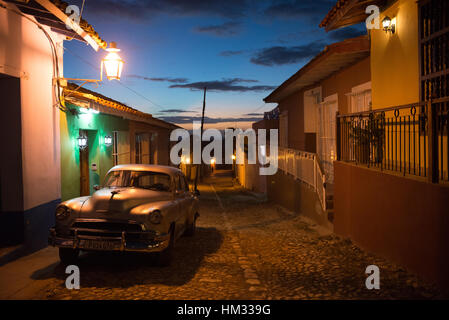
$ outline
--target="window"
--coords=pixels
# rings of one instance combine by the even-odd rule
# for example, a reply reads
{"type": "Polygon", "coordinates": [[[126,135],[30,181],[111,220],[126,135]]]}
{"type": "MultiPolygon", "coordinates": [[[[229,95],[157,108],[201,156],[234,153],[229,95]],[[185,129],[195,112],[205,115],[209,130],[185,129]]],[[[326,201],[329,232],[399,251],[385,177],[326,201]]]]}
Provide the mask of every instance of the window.
{"type": "Polygon", "coordinates": [[[135,139],[135,163],[140,164],[149,164],[151,163],[150,150],[150,134],[148,133],[139,133],[141,134],[136,134],[135,139]]]}
{"type": "Polygon", "coordinates": [[[316,133],[318,128],[317,113],[317,109],[321,101],[321,86],[304,92],[304,133],[316,133]]]}
{"type": "Polygon", "coordinates": [[[146,189],[160,191],[170,191],[171,182],[170,175],[158,172],[144,171],[118,170],[110,172],[105,179],[105,186],[111,188],[130,187],[146,189]]]}
{"type": "Polygon", "coordinates": [[[129,163],[130,161],[130,149],[128,137],[128,132],[122,131],[114,131],[113,134],[113,152],[112,154],[114,165],[125,164],[129,163]]]}
{"type": "Polygon", "coordinates": [[[371,103],[372,105],[371,96],[371,81],[366,83],[352,88],[351,93],[347,94],[348,97],[349,113],[365,112],[371,110],[371,103]]]}

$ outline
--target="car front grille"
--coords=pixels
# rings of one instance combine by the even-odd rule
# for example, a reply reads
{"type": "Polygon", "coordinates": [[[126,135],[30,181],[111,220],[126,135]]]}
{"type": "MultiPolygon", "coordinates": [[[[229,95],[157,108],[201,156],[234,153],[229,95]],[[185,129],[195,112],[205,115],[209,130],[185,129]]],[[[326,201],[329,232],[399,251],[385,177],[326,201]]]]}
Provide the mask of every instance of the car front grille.
{"type": "Polygon", "coordinates": [[[141,225],[137,223],[121,222],[97,221],[77,221],[73,224],[72,228],[81,229],[90,229],[106,231],[117,232],[139,232],[143,231],[141,225]]]}
{"type": "Polygon", "coordinates": [[[71,229],[71,235],[74,236],[76,230],[78,236],[110,237],[121,237],[123,231],[125,232],[125,236],[127,240],[134,240],[141,239],[147,235],[141,233],[145,230],[141,224],[134,222],[112,221],[90,220],[84,220],[82,221],[75,221],[71,229]]]}

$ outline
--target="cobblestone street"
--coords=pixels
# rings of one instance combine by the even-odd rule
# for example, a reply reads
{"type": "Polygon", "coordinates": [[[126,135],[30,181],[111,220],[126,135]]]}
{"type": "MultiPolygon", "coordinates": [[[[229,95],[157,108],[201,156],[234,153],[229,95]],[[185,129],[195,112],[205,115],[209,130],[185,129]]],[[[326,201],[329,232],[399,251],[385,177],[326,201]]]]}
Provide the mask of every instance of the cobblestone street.
{"type": "Polygon", "coordinates": [[[325,232],[311,222],[272,203],[267,203],[263,197],[248,192],[233,184],[230,177],[220,176],[211,179],[200,186],[201,194],[201,208],[197,231],[193,238],[181,238],[176,244],[176,256],[171,266],[164,268],[156,266],[153,257],[133,254],[107,254],[93,253],[85,254],[80,258],[81,290],[66,290],[65,285],[66,275],[62,266],[56,263],[45,270],[35,270],[35,280],[46,280],[49,285],[35,298],[42,299],[361,299],[438,298],[438,292],[401,268],[361,250],[350,242],[325,232]],[[380,290],[367,290],[365,286],[365,268],[372,263],[380,267],[380,290]]]}

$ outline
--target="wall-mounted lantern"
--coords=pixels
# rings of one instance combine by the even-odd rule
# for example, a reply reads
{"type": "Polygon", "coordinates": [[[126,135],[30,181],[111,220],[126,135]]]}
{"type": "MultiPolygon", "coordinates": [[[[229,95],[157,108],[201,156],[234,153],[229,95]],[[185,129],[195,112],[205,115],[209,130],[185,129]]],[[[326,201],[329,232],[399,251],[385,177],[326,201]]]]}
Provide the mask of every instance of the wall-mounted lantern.
{"type": "Polygon", "coordinates": [[[232,160],[236,161],[234,160],[236,160],[236,155],[234,153],[232,156],[232,160]]]}
{"type": "Polygon", "coordinates": [[[108,53],[105,58],[102,59],[101,64],[101,69],[100,80],[92,79],[86,79],[64,78],[55,78],[54,81],[58,81],[61,87],[67,87],[69,81],[79,81],[83,83],[73,91],[76,91],[87,83],[94,83],[98,86],[103,80],[103,69],[105,72],[108,80],[120,80],[124,64],[125,63],[117,53],[121,51],[117,47],[116,42],[110,42],[109,48],[105,49],[108,53]]]}
{"type": "Polygon", "coordinates": [[[112,145],[113,144],[112,140],[113,140],[112,136],[108,136],[108,135],[104,137],[104,144],[108,147],[112,145]]]}
{"type": "Polygon", "coordinates": [[[79,136],[77,139],[79,148],[81,149],[85,149],[87,147],[88,143],[88,138],[85,136],[79,136]]]}
{"type": "Polygon", "coordinates": [[[383,29],[386,32],[390,32],[393,34],[395,33],[396,29],[396,20],[395,18],[391,19],[391,18],[387,16],[383,19],[382,23],[383,29]]]}
{"type": "Polygon", "coordinates": [[[121,51],[117,47],[115,42],[111,42],[109,47],[105,50],[109,52],[107,55],[102,61],[102,69],[104,65],[106,75],[109,80],[120,80],[123,68],[124,62],[118,54],[121,51]]]}

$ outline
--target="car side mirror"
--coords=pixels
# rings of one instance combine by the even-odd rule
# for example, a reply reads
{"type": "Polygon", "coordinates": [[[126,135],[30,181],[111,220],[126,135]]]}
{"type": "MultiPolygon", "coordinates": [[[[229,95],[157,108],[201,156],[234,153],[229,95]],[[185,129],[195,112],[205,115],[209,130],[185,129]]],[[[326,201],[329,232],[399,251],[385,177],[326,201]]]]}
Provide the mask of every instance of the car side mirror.
{"type": "Polygon", "coordinates": [[[94,185],[93,188],[96,192],[97,191],[101,189],[101,186],[97,185],[94,185]]]}

